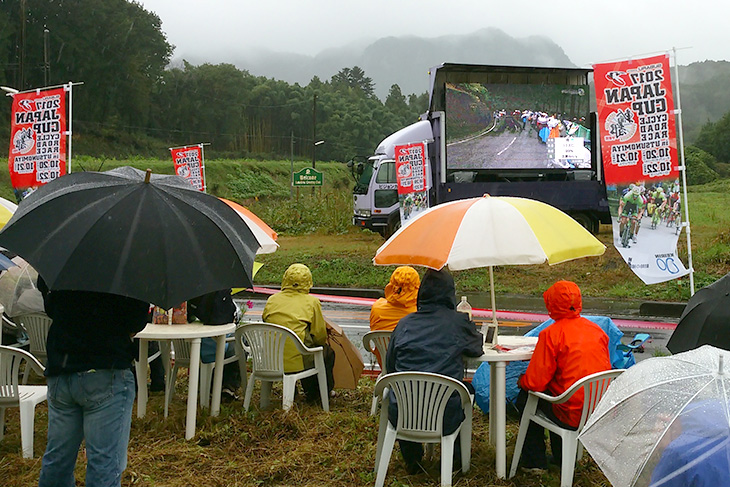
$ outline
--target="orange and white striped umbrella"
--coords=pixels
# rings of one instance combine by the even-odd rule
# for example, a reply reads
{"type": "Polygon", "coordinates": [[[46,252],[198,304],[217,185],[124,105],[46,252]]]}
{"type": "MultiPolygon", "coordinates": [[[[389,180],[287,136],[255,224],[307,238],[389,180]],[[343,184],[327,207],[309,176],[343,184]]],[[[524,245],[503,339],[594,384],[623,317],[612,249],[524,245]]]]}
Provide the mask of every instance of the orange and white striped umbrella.
{"type": "Polygon", "coordinates": [[[460,270],[483,267],[490,267],[490,285],[492,296],[493,319],[496,323],[496,312],[494,304],[493,266],[502,265],[556,264],[583,257],[603,255],[606,247],[581,225],[565,213],[547,204],[534,200],[515,197],[485,197],[454,201],[430,208],[415,218],[406,226],[400,229],[378,249],[373,260],[376,265],[419,265],[438,270],[446,266],[451,270],[460,270]]]}
{"type": "Polygon", "coordinates": [[[248,226],[259,243],[261,247],[258,249],[257,254],[273,253],[280,247],[276,241],[278,237],[277,233],[262,220],[252,212],[241,205],[232,201],[223,198],[219,198],[225,203],[235,210],[248,226]]]}

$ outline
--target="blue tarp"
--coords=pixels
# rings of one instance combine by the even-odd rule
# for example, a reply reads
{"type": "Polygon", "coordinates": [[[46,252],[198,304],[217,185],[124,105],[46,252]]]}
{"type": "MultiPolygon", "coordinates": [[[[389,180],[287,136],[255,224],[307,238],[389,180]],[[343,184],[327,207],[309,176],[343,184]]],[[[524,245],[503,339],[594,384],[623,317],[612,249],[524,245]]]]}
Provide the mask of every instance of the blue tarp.
{"type": "MultiPolygon", "coordinates": [[[[611,363],[613,368],[627,368],[635,363],[631,354],[627,364],[625,355],[619,348],[623,334],[609,317],[581,315],[602,328],[609,338],[609,349],[611,353],[611,363]]],[[[490,367],[487,362],[480,364],[471,382],[475,389],[477,405],[486,413],[489,411],[490,367]]],[[[526,371],[528,362],[524,361],[508,363],[505,370],[506,380],[506,395],[507,403],[513,405],[519,391],[517,383],[519,376],[526,371]]],[[[524,336],[536,336],[544,329],[555,322],[550,318],[529,332],[524,336]]]]}

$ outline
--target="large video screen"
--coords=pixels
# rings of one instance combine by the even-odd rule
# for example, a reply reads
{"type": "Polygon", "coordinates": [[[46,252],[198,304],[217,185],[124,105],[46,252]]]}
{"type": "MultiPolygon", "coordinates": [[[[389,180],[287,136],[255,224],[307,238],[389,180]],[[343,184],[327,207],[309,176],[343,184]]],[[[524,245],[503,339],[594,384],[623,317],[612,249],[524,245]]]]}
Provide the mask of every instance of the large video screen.
{"type": "Polygon", "coordinates": [[[591,136],[589,126],[589,86],[559,85],[456,83],[446,82],[445,93],[447,168],[450,172],[464,170],[591,169],[591,136]]]}

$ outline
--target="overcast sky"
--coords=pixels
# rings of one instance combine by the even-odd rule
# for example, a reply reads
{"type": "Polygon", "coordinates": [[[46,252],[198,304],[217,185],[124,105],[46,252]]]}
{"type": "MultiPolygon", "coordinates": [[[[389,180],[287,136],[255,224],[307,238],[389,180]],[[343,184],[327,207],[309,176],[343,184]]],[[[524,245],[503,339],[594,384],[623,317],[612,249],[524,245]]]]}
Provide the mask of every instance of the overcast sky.
{"type": "Polygon", "coordinates": [[[175,57],[195,54],[205,59],[206,53],[215,53],[216,62],[228,51],[249,52],[258,48],[311,55],[330,47],[336,47],[365,39],[412,35],[427,37],[470,33],[486,27],[496,27],[517,38],[533,35],[547,36],[562,48],[575,65],[584,66],[594,63],[640,56],[678,48],[678,62],[683,65],[696,61],[730,59],[730,3],[725,0],[616,0],[605,2],[582,1],[488,0],[465,0],[454,2],[437,0],[261,0],[138,0],[145,8],[158,14],[169,42],[176,46],[175,57]]]}

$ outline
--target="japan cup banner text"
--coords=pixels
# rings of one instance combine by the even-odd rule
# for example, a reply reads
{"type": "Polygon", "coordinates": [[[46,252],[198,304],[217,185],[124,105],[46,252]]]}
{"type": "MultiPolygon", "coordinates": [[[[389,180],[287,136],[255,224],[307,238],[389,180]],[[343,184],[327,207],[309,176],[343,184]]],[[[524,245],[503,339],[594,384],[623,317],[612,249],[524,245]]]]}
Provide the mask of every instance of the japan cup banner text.
{"type": "Polygon", "coordinates": [[[428,161],[426,144],[421,142],[395,146],[395,166],[401,221],[401,225],[405,226],[414,218],[429,207],[428,186],[428,161]]]}
{"type": "Polygon", "coordinates": [[[596,90],[599,134],[602,153],[604,175],[612,220],[614,245],[634,273],[646,284],[653,284],[681,277],[689,273],[677,255],[677,242],[681,228],[681,208],[674,109],[668,56],[659,56],[645,59],[594,65],[594,78],[596,90]]]}
{"type": "Polygon", "coordinates": [[[35,188],[66,174],[66,92],[64,88],[13,94],[11,121],[11,135],[9,153],[9,169],[12,186],[17,189],[35,188]]]}
{"type": "Polygon", "coordinates": [[[205,191],[205,184],[203,171],[202,150],[201,146],[192,146],[170,149],[174,164],[176,174],[187,179],[195,188],[201,191],[205,191]]]}

